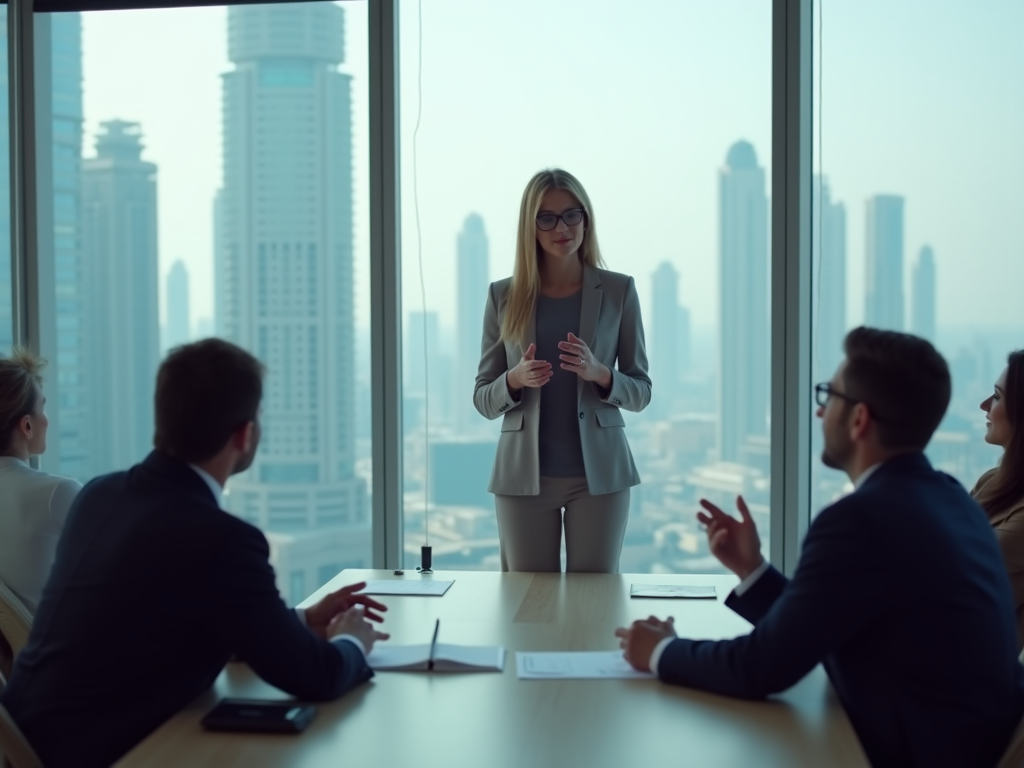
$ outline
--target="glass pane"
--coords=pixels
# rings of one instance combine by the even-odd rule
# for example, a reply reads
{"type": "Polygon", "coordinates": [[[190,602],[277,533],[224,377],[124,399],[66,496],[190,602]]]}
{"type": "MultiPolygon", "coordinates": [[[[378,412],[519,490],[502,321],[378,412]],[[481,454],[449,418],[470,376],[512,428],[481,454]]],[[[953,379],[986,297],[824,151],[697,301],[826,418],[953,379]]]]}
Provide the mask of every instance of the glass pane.
{"type": "Polygon", "coordinates": [[[640,15],[611,2],[450,3],[430,0],[400,4],[404,357],[405,565],[416,566],[428,526],[434,561],[440,568],[499,568],[498,536],[493,498],[487,491],[502,424],[477,414],[472,401],[488,285],[512,274],[521,195],[533,173],[550,166],[565,168],[583,182],[600,222],[600,246],[609,270],[632,275],[639,295],[653,383],[653,401],[642,413],[624,413],[627,436],[642,483],[631,490],[630,515],[620,562],[621,572],[720,571],[695,520],[699,498],[709,498],[733,511],[740,492],[750,501],[767,550],[769,482],[769,209],[771,133],[771,4],[760,0],[730,3],[649,2],[640,15]]]}
{"type": "Polygon", "coordinates": [[[56,429],[44,462],[47,469],[84,480],[138,463],[152,447],[154,375],[163,353],[174,345],[217,334],[256,354],[267,366],[262,442],[253,468],[229,481],[225,506],[260,527],[269,538],[280,591],[292,603],[303,599],[343,568],[370,566],[370,430],[356,414],[370,411],[368,366],[358,364],[368,349],[368,72],[366,3],[348,2],[39,15],[52,47],[52,101],[39,107],[53,112],[39,138],[52,143],[52,171],[40,182],[41,221],[53,221],[43,234],[43,258],[53,259],[52,305],[59,343],[50,397],[56,429]]]}
{"type": "MultiPolygon", "coordinates": [[[[978,404],[989,395],[1010,351],[1024,347],[1024,314],[1021,310],[1020,286],[1024,284],[1024,190],[1018,181],[1024,173],[1024,54],[1016,33],[1024,24],[1024,5],[1011,2],[986,2],[984,13],[967,1],[938,3],[916,0],[895,4],[872,0],[856,4],[827,4],[816,22],[815,95],[819,96],[820,139],[815,149],[816,193],[814,364],[815,381],[829,380],[842,358],[842,338],[848,329],[864,324],[914,333],[932,341],[949,363],[953,379],[952,403],[927,452],[934,465],[954,476],[970,490],[982,473],[996,465],[1002,450],[985,442],[985,416],[978,404]],[[871,39],[871,56],[863,56],[866,39],[871,39]]],[[[813,426],[812,509],[816,511],[853,488],[844,474],[824,468],[819,459],[822,443],[819,424],[813,426]]]]}
{"type": "Polygon", "coordinates": [[[5,3],[0,9],[0,92],[0,352],[6,353],[13,343],[12,326],[11,243],[9,120],[7,8],[5,3]]]}

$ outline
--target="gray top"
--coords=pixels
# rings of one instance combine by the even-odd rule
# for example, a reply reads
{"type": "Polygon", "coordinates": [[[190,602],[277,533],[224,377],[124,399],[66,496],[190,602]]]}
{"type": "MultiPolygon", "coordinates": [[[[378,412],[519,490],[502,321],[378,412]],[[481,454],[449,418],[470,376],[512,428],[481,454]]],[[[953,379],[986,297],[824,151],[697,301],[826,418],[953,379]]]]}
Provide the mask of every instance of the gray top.
{"type": "Polygon", "coordinates": [[[582,299],[582,291],[563,298],[551,298],[538,294],[535,319],[536,329],[536,359],[551,362],[554,374],[547,384],[540,388],[539,453],[539,472],[541,477],[586,477],[583,456],[577,402],[577,374],[561,369],[559,342],[567,340],[568,333],[579,334],[582,299]]]}

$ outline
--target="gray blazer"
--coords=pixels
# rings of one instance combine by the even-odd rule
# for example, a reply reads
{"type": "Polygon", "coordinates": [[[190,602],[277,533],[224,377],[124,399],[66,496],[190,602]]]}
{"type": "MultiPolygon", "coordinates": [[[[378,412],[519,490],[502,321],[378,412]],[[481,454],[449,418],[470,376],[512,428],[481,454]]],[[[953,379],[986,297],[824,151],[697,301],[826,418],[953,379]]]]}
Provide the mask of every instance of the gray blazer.
{"type": "MultiPolygon", "coordinates": [[[[583,458],[589,490],[592,495],[609,494],[641,483],[627,442],[620,407],[638,413],[650,403],[651,389],[639,301],[632,276],[585,266],[584,272],[579,337],[588,344],[595,357],[612,371],[612,386],[606,394],[595,384],[578,380],[577,395],[583,458]]],[[[491,284],[485,310],[481,357],[474,393],[474,407],[489,420],[504,416],[489,491],[501,495],[539,495],[540,488],[538,440],[541,396],[539,388],[524,388],[513,398],[506,385],[507,372],[518,364],[525,349],[537,339],[534,321],[530,322],[523,345],[501,341],[500,332],[511,283],[511,277],[491,284]]],[[[557,367],[560,360],[548,361],[557,367]]]]}

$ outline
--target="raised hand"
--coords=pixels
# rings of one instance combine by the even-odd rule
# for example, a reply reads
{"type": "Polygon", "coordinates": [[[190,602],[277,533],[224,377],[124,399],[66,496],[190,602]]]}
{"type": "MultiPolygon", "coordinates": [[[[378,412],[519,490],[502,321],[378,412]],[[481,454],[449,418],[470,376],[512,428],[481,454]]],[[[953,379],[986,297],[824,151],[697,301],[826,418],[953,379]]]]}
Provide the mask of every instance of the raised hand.
{"type": "Polygon", "coordinates": [[[507,386],[513,393],[525,387],[535,388],[540,387],[547,383],[553,374],[552,366],[550,362],[535,359],[536,353],[536,344],[531,343],[519,362],[507,375],[507,386]]]}
{"type": "Polygon", "coordinates": [[[332,621],[339,615],[358,605],[365,608],[365,618],[377,622],[383,622],[383,617],[376,612],[386,612],[388,607],[366,595],[355,594],[366,586],[366,582],[359,582],[342,588],[326,596],[317,603],[306,610],[305,615],[307,627],[321,638],[326,637],[327,630],[332,621]]]}
{"type": "Polygon", "coordinates": [[[742,580],[762,564],[764,560],[760,550],[760,541],[754,521],[742,496],[738,496],[736,501],[741,520],[737,520],[704,498],[699,502],[706,512],[698,512],[697,516],[699,521],[706,526],[710,551],[718,560],[742,580]]]}
{"type": "Polygon", "coordinates": [[[598,361],[586,343],[570,331],[567,335],[567,341],[559,342],[558,347],[564,353],[558,357],[562,362],[560,366],[563,370],[574,372],[584,380],[598,383],[606,388],[611,385],[611,373],[607,366],[598,361]]]}

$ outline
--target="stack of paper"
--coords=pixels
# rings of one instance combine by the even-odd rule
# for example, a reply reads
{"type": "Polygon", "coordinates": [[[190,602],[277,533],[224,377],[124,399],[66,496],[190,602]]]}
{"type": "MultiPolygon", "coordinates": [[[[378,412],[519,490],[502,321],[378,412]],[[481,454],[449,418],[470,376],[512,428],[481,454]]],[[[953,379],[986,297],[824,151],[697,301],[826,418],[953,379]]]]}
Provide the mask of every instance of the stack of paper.
{"type": "Polygon", "coordinates": [[[607,651],[603,652],[534,652],[530,653],[518,652],[516,655],[518,679],[654,679],[655,675],[648,672],[640,672],[632,668],[625,659],[621,651],[607,651]]]}
{"type": "Polygon", "coordinates": [[[368,581],[365,588],[357,594],[380,595],[438,596],[443,596],[450,586],[454,583],[453,580],[429,580],[423,579],[417,580],[389,579],[387,580],[374,580],[368,581]]]}
{"type": "Polygon", "coordinates": [[[701,599],[716,599],[716,593],[715,586],[690,585],[640,584],[633,583],[631,587],[630,594],[631,598],[678,598],[701,599]]]}

